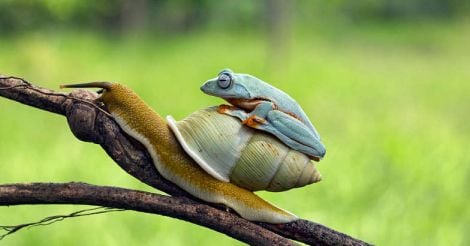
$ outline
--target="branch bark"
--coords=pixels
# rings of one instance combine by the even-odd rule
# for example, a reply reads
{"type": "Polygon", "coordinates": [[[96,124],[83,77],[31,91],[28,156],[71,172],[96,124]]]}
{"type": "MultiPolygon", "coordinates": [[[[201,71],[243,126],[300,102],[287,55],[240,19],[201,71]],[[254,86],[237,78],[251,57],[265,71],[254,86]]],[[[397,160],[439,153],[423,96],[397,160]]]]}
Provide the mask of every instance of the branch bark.
{"type": "Polygon", "coordinates": [[[94,205],[138,211],[148,213],[159,214],[180,219],[202,225],[223,233],[230,229],[231,236],[238,239],[251,244],[279,244],[286,245],[293,244],[288,240],[278,235],[257,225],[240,220],[234,215],[182,197],[171,197],[140,191],[131,190],[122,188],[88,185],[83,183],[67,183],[63,184],[43,183],[33,183],[31,184],[14,184],[0,185],[0,205],[43,204],[71,204],[94,205]],[[242,222],[234,225],[234,221],[242,222]]]}
{"type": "Polygon", "coordinates": [[[193,197],[161,176],[153,165],[150,157],[142,145],[125,134],[108,114],[93,101],[98,97],[96,93],[85,90],[76,90],[68,94],[57,92],[32,85],[24,80],[16,77],[0,77],[0,96],[34,107],[65,116],[74,135],[82,141],[99,144],[114,161],[123,169],[131,175],[143,182],[172,196],[171,197],[113,187],[101,187],[82,184],[52,184],[4,185],[0,186],[0,205],[43,203],[57,203],[90,204],[130,209],[150,213],[156,213],[189,221],[215,230],[250,244],[290,244],[287,238],[314,245],[369,245],[364,242],[319,224],[305,220],[299,220],[294,222],[278,225],[262,223],[255,223],[242,219],[218,205],[210,204],[193,197]],[[68,197],[64,194],[75,194],[68,197]],[[124,197],[129,199],[121,201],[124,197]]]}

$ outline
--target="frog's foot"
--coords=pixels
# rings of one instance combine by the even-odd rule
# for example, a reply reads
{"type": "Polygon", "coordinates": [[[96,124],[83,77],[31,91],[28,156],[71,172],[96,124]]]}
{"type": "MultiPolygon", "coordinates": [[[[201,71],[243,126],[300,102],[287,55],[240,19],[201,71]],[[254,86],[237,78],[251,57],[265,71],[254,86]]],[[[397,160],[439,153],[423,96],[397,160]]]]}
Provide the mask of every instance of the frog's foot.
{"type": "Polygon", "coordinates": [[[231,114],[228,112],[238,110],[240,109],[236,107],[231,105],[222,104],[218,106],[217,111],[218,113],[225,114],[231,114]]]}
{"type": "Polygon", "coordinates": [[[266,124],[266,120],[262,118],[255,115],[251,115],[246,119],[242,121],[242,124],[246,125],[253,128],[257,128],[258,129],[260,125],[265,124],[266,124]]]}

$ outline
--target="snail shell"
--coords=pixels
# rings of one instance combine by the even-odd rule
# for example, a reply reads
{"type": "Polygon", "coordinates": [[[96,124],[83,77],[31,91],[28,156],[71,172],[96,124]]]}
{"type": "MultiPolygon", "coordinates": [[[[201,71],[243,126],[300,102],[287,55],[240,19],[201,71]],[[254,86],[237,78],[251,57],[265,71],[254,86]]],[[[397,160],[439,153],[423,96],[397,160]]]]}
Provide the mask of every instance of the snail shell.
{"type": "Polygon", "coordinates": [[[268,134],[242,125],[240,120],[228,115],[217,113],[217,107],[209,107],[195,112],[177,123],[171,116],[167,116],[168,123],[184,150],[207,172],[219,180],[229,182],[252,191],[264,190],[273,191],[283,191],[321,181],[321,176],[314,164],[305,154],[289,148],[274,137],[268,134]]]}

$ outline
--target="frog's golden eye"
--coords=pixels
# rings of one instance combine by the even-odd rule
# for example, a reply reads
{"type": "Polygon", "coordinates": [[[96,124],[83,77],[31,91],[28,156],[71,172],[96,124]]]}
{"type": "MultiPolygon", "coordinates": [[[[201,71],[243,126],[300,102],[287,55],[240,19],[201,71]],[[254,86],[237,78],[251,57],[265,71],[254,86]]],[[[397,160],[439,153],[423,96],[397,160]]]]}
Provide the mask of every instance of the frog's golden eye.
{"type": "Polygon", "coordinates": [[[224,72],[220,74],[217,81],[219,87],[223,89],[226,89],[230,87],[232,83],[233,80],[231,75],[228,73],[224,72]]]}

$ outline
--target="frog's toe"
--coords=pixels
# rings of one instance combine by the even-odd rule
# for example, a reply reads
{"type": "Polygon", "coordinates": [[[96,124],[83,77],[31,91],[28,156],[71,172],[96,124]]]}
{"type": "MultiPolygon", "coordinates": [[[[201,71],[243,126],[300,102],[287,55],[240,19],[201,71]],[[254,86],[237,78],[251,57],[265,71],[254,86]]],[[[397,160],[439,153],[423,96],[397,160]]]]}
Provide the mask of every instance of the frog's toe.
{"type": "Polygon", "coordinates": [[[253,115],[242,121],[242,124],[246,125],[253,128],[260,129],[261,129],[260,126],[261,125],[266,123],[266,120],[262,118],[255,115],[253,115]]]}
{"type": "Polygon", "coordinates": [[[230,105],[222,104],[217,107],[217,112],[223,114],[229,114],[230,112],[238,109],[237,107],[230,105]]]}

